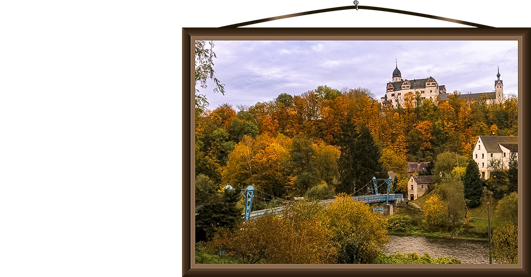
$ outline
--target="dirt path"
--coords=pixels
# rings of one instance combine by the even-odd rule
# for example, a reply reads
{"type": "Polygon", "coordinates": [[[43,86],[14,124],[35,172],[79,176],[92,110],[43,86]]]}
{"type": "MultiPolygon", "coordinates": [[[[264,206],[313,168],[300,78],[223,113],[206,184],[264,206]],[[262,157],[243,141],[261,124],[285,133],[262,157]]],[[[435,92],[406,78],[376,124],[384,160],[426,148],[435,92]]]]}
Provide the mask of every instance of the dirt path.
{"type": "Polygon", "coordinates": [[[420,211],[424,210],[417,204],[412,202],[408,202],[408,205],[411,205],[416,208],[422,210],[420,211]]]}

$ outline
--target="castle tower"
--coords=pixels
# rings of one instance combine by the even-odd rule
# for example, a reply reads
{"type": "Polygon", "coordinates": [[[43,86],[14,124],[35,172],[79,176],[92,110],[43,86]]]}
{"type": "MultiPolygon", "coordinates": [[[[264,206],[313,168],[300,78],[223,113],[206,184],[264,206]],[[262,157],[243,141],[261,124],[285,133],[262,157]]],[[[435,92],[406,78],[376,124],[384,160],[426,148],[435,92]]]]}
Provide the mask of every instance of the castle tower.
{"type": "Polygon", "coordinates": [[[396,63],[396,67],[394,71],[393,72],[393,77],[392,82],[397,82],[402,81],[401,74],[400,70],[397,68],[397,64],[396,63]]]}
{"type": "Polygon", "coordinates": [[[498,68],[497,79],[495,82],[495,92],[496,98],[495,103],[502,103],[504,99],[503,96],[503,80],[500,80],[501,73],[500,75],[499,70],[499,66],[498,68]]]}

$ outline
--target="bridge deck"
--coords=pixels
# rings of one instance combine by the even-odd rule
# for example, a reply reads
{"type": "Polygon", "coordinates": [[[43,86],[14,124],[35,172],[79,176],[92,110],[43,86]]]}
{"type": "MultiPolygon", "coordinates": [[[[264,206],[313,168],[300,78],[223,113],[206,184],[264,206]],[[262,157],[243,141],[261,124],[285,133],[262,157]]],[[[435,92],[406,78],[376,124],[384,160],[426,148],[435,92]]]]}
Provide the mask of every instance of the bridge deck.
{"type": "MultiPolygon", "coordinates": [[[[386,202],[387,196],[386,194],[381,194],[377,195],[357,196],[352,197],[354,200],[368,204],[373,203],[379,203],[386,202]]],[[[277,207],[279,208],[274,208],[262,210],[254,211],[251,212],[249,218],[251,219],[263,216],[267,212],[271,212],[277,214],[281,212],[281,207],[277,207]]],[[[392,202],[403,199],[403,194],[389,194],[389,202],[392,202]]],[[[325,206],[334,201],[334,199],[325,200],[319,201],[320,204],[324,204],[325,206]]]]}

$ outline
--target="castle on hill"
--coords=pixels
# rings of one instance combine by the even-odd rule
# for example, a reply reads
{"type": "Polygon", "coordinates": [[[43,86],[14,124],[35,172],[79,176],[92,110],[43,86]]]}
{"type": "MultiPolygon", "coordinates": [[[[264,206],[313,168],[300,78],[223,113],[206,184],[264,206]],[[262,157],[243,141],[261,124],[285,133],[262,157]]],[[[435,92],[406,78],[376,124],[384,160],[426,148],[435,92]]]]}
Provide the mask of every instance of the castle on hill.
{"type": "MultiPolygon", "coordinates": [[[[392,81],[388,82],[386,88],[386,96],[381,98],[381,103],[384,105],[391,105],[396,109],[400,103],[403,108],[404,104],[404,96],[411,91],[415,96],[418,93],[422,99],[429,99],[436,104],[442,100],[448,100],[447,90],[445,85],[441,85],[431,76],[424,79],[416,79],[410,80],[406,79],[402,79],[401,72],[396,65],[392,75],[392,81]]],[[[486,104],[503,103],[503,82],[500,78],[499,67],[498,70],[497,79],[494,83],[494,92],[483,92],[477,93],[461,94],[460,98],[462,99],[479,100],[484,94],[486,97],[486,104]]]]}

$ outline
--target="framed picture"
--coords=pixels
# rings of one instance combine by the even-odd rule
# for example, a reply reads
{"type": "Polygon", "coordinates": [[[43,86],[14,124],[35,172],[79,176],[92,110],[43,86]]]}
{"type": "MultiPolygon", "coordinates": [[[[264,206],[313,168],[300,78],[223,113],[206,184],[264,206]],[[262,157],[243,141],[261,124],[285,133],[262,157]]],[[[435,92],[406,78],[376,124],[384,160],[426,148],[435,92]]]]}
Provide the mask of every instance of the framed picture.
{"type": "MultiPolygon", "coordinates": [[[[212,41],[221,48],[214,62],[226,66],[232,63],[229,75],[222,73],[218,67],[214,67],[217,77],[234,77],[234,82],[226,84],[226,95],[209,93],[217,83],[210,82],[206,91],[191,84],[191,93],[206,93],[210,106],[205,109],[212,111],[222,105],[237,111],[243,111],[259,102],[275,102],[280,94],[285,93],[295,96],[311,91],[316,91],[320,85],[339,90],[348,87],[341,92],[346,94],[349,88],[368,88],[374,101],[381,107],[388,103],[396,109],[403,105],[404,97],[411,90],[420,95],[429,93],[428,80],[434,79],[439,94],[431,99],[434,103],[447,102],[453,90],[459,91],[462,98],[477,98],[497,90],[491,81],[501,80],[494,64],[490,65],[493,71],[489,76],[489,84],[484,88],[469,86],[473,84],[462,80],[449,86],[450,81],[462,77],[443,69],[438,61],[436,66],[428,65],[427,58],[418,57],[414,59],[410,56],[405,63],[412,67],[422,67],[419,62],[426,67],[413,74],[407,76],[401,66],[400,51],[392,52],[398,48],[410,50],[417,55],[435,55],[437,47],[443,47],[438,51],[441,56],[448,55],[452,56],[451,44],[469,43],[474,46],[462,52],[477,53],[480,48],[493,48],[498,43],[509,43],[514,51],[512,61],[514,86],[508,90],[504,87],[504,91],[517,98],[517,109],[518,121],[517,126],[518,146],[522,147],[526,129],[522,123],[525,117],[522,107],[525,98],[523,86],[526,82],[522,77],[526,73],[525,49],[529,39],[527,33],[522,30],[472,28],[463,24],[455,24],[451,26],[442,26],[434,21],[426,25],[415,22],[389,22],[373,21],[357,22],[353,19],[342,19],[323,21],[281,22],[268,18],[270,24],[258,17],[254,20],[264,21],[262,25],[250,26],[228,29],[186,29],[189,36],[191,71],[190,76],[194,76],[194,45],[196,41],[212,41]],[[350,51],[341,58],[323,58],[315,52],[326,51],[338,51],[349,47],[329,49],[327,44],[350,44],[361,51],[350,51]],[[268,71],[269,75],[280,74],[283,80],[277,84],[273,79],[261,88],[253,87],[250,83],[264,76],[256,73],[261,70],[268,71]],[[306,76],[304,68],[314,67],[300,63],[301,59],[316,60],[324,68],[331,66],[330,72],[323,70],[311,77],[311,71],[306,76]],[[271,69],[275,61],[285,66],[283,70],[299,77],[297,82],[271,69]],[[313,57],[294,56],[290,63],[288,57],[282,58],[282,54],[289,55],[290,50],[302,50],[316,53],[313,57]],[[346,67],[333,67],[334,63],[346,62],[346,55],[353,60],[358,56],[356,65],[363,68],[363,70],[346,67]],[[371,81],[369,77],[361,77],[364,70],[380,76],[378,81],[371,81]],[[252,65],[256,70],[254,77],[248,70],[247,74],[241,73],[252,65]],[[439,76],[448,73],[447,77],[440,78],[434,73],[426,72],[426,68],[437,71],[439,76]],[[251,62],[258,54],[265,58],[255,64],[251,62]],[[302,68],[296,75],[287,65],[302,68]],[[399,81],[406,87],[395,87],[393,83],[399,81]],[[376,54],[369,54],[371,48],[381,50],[376,54]],[[381,63],[389,63],[386,70],[382,69],[381,63]],[[350,74],[354,77],[350,78],[336,76],[350,74]],[[244,83],[243,88],[238,87],[237,80],[244,83]],[[423,80],[423,87],[416,84],[418,80],[423,80]],[[265,55],[264,50],[275,54],[271,56],[265,55]],[[381,56],[385,56],[388,62],[380,61],[381,56]],[[230,56],[230,60],[224,60],[223,54],[230,56]],[[370,60],[377,64],[372,70],[370,60]],[[268,47],[260,48],[259,44],[268,44],[268,47]],[[398,75],[392,70],[399,69],[398,75]],[[391,95],[396,98],[392,103],[391,95]],[[275,60],[267,63],[266,59],[275,60]],[[384,87],[391,84],[391,89],[384,87]]],[[[226,265],[196,264],[194,260],[195,221],[192,215],[190,228],[191,240],[190,248],[191,266],[190,272],[238,274],[275,274],[275,272],[287,272],[304,275],[311,273],[341,274],[356,273],[370,275],[384,274],[382,265],[359,265],[329,264],[310,265],[292,264],[226,265]]],[[[441,265],[385,265],[385,269],[404,270],[412,273],[436,268],[446,274],[455,274],[465,269],[471,269],[479,274],[490,274],[495,271],[514,270],[515,273],[523,267],[523,260],[519,260],[519,265],[487,265],[477,264],[441,265]]],[[[194,188],[196,173],[193,165],[191,171],[191,196],[190,209],[192,213],[196,208],[194,188]]],[[[191,145],[191,163],[195,164],[195,146],[192,138],[191,145]]],[[[194,97],[191,97],[191,118],[195,118],[194,107],[196,103],[194,97]]],[[[522,240],[524,224],[519,224],[519,246],[522,240]]],[[[477,60],[493,62],[491,54],[477,60]]],[[[191,134],[196,133],[196,122],[192,119],[191,134]]],[[[524,204],[520,194],[518,203],[520,212],[524,204]]],[[[473,56],[463,57],[456,60],[474,60],[473,56]]],[[[474,67],[471,62],[470,67],[461,72],[470,72],[474,67]]],[[[523,171],[519,171],[517,180],[522,180],[523,171]]],[[[471,151],[477,142],[469,141],[471,151]]],[[[525,192],[520,181],[519,192],[525,192]]],[[[524,163],[521,158],[518,163],[521,168],[524,163]]],[[[521,246],[518,254],[525,255],[521,246]]],[[[412,200],[417,199],[416,195],[412,194],[412,200]]],[[[459,62],[448,62],[455,65],[459,62]]],[[[482,77],[471,77],[476,80],[482,77]]],[[[473,159],[473,153],[468,154],[473,159]]],[[[424,183],[420,184],[424,190],[424,183]]]]}

